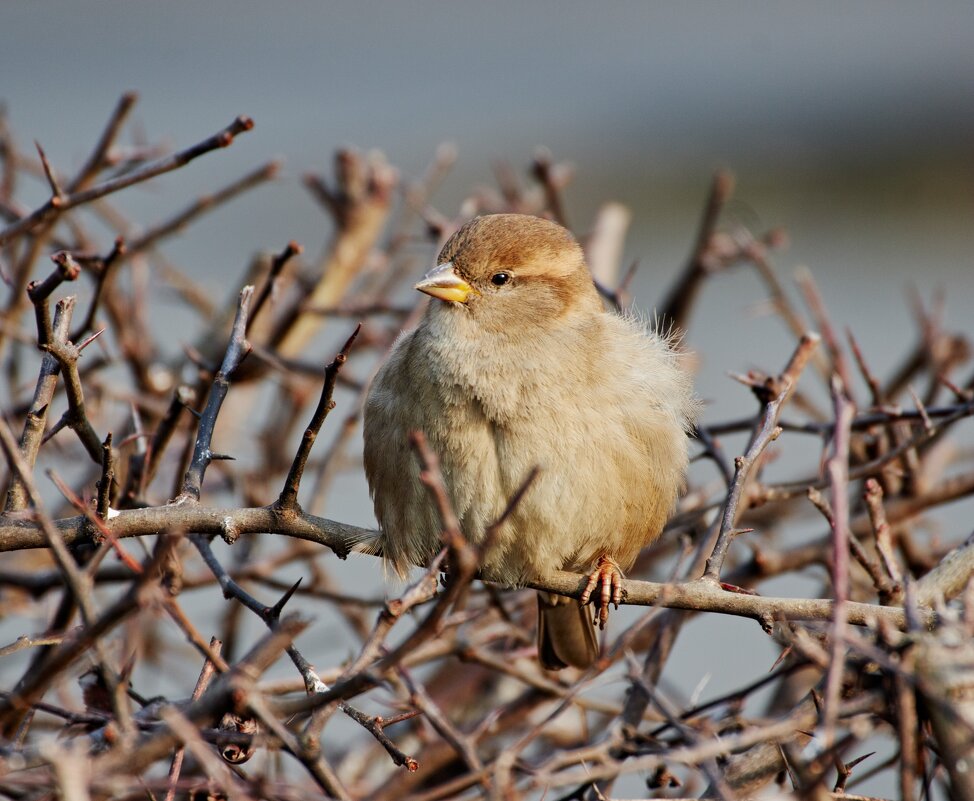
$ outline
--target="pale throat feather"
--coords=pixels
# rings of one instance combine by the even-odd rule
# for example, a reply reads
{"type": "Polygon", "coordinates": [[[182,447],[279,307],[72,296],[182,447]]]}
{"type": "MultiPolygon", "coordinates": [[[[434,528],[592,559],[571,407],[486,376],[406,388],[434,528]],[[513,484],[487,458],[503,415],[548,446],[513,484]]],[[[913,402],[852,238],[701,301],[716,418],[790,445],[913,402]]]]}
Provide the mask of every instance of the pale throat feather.
{"type": "Polygon", "coordinates": [[[552,393],[567,394],[566,389],[577,390],[584,388],[579,380],[581,372],[572,354],[577,353],[579,340],[589,340],[600,333],[589,319],[584,326],[563,326],[553,331],[526,322],[522,327],[485,335],[483,329],[465,308],[451,308],[444,305],[431,308],[417,332],[429,350],[431,374],[444,388],[456,390],[451,394],[456,403],[467,399],[476,401],[491,422],[503,424],[537,414],[556,400],[552,393]]]}

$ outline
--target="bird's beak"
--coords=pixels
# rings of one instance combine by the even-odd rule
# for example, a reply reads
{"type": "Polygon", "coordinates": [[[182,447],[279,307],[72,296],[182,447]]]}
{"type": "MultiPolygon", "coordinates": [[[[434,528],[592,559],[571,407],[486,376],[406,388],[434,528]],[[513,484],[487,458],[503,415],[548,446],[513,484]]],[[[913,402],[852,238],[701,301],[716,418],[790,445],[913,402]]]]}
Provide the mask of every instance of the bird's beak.
{"type": "Polygon", "coordinates": [[[438,266],[425,275],[423,279],[415,285],[416,289],[440,300],[462,304],[467,302],[471,296],[479,294],[470,284],[458,276],[453,270],[453,266],[449,261],[438,266]]]}

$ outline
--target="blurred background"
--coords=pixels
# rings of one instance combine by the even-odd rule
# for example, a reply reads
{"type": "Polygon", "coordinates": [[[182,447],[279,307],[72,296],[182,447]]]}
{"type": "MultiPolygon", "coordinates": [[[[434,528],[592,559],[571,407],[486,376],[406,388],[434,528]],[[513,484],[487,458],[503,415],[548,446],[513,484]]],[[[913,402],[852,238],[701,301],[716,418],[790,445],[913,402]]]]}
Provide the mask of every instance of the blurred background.
{"type": "MultiPolygon", "coordinates": [[[[757,231],[784,225],[793,244],[777,261],[786,277],[799,264],[811,268],[838,326],[852,324],[877,370],[888,369],[885,353],[898,354],[913,336],[903,291],[913,285],[928,299],[938,288],[953,287],[948,315],[963,315],[974,254],[974,7],[965,3],[862,2],[819,8],[797,4],[514,2],[317,3],[177,2],[159,3],[5,3],[0,11],[0,96],[22,147],[37,139],[63,171],[81,164],[121,92],[135,89],[141,96],[134,116],[150,141],[183,148],[246,113],[257,126],[233,147],[124,195],[127,210],[148,225],[271,157],[285,158],[282,178],[194,225],[167,250],[180,266],[218,293],[258,249],[278,249],[291,238],[313,251],[325,237],[327,221],[297,180],[308,170],[329,171],[336,146],[382,150],[407,180],[421,173],[442,141],[455,144],[460,158],[433,203],[451,217],[474,183],[492,183],[496,161],[524,169],[540,145],[575,165],[575,178],[566,195],[568,218],[583,234],[602,202],[620,200],[634,213],[625,260],[639,260],[636,305],[650,312],[686,257],[713,170],[725,166],[737,175],[738,189],[727,216],[757,231]]],[[[738,355],[777,342],[776,365],[792,343],[740,322],[756,284],[719,279],[698,312],[723,343],[732,334],[738,355]]],[[[712,397],[724,386],[720,370],[715,384],[703,373],[703,394],[712,397]]],[[[705,345],[691,329],[691,345],[705,345]]]]}
{"type": "MultiPolygon", "coordinates": [[[[141,99],[134,115],[150,141],[183,148],[246,113],[257,125],[233,147],[125,195],[126,207],[147,224],[170,214],[188,200],[274,156],[286,159],[282,178],[194,225],[169,251],[184,269],[218,292],[257,249],[278,249],[291,238],[314,250],[327,222],[298,183],[306,170],[330,170],[333,150],[342,145],[382,150],[407,180],[423,171],[440,142],[454,143],[460,158],[433,203],[450,216],[474,183],[492,183],[494,162],[525,168],[539,145],[577,168],[567,195],[568,218],[582,234],[603,201],[620,200],[634,212],[626,260],[638,259],[637,304],[650,311],[687,254],[712,172],[722,166],[735,172],[739,186],[728,214],[757,231],[784,225],[793,246],[778,261],[785,276],[798,264],[811,267],[838,325],[853,324],[880,370],[889,337],[911,337],[903,292],[912,283],[928,296],[939,287],[971,288],[974,247],[974,6],[961,3],[860,2],[821,9],[799,4],[508,2],[317,3],[177,2],[159,3],[5,3],[0,11],[0,96],[22,147],[38,139],[54,164],[68,171],[84,159],[121,92],[136,89],[141,99]]],[[[738,297],[710,291],[700,312],[719,330],[741,319],[738,297]]],[[[953,314],[962,314],[964,293],[954,291],[953,314]]]]}
{"type": "MultiPolygon", "coordinates": [[[[633,288],[637,308],[650,315],[688,256],[714,169],[728,168],[738,185],[724,218],[759,232],[782,226],[791,246],[773,257],[788,291],[796,295],[790,276],[801,265],[811,269],[839,332],[850,325],[877,373],[892,371],[918,336],[908,297],[913,290],[930,305],[940,291],[946,295],[946,322],[969,330],[974,289],[974,4],[867,2],[848,4],[561,2],[266,3],[223,0],[204,2],[6,2],[0,9],[0,98],[22,149],[39,140],[54,165],[69,173],[83,162],[122,91],[140,93],[134,117],[150,143],[164,139],[174,150],[201,140],[244,113],[257,125],[228,149],[117,197],[134,218],[150,224],[274,156],[285,159],[281,177],[199,221],[166,248],[168,257],[220,298],[230,290],[255,250],[278,250],[293,238],[313,255],[327,239],[329,222],[299,183],[307,170],[329,173],[337,146],[381,150],[407,181],[423,172],[441,143],[453,143],[459,157],[432,204],[451,217],[474,185],[492,183],[497,161],[525,170],[540,145],[576,169],[566,195],[566,213],[576,232],[585,233],[602,203],[619,200],[633,213],[624,262],[640,262],[633,288]]],[[[701,363],[698,384],[711,423],[754,411],[751,394],[726,378],[726,371],[779,370],[795,344],[778,319],[762,314],[763,288],[754,276],[718,276],[706,286],[686,339],[701,363]]],[[[757,658],[770,665],[775,653],[753,622],[723,619],[687,630],[667,670],[667,680],[689,695],[709,681],[707,695],[730,688],[701,656],[718,647],[726,673],[757,658]]],[[[360,473],[353,471],[327,504],[327,516],[361,525],[374,524],[360,473]]],[[[971,512],[969,500],[941,520],[945,535],[964,536],[971,512]]],[[[43,202],[46,188],[39,183],[20,192],[23,202],[43,202]]],[[[192,329],[172,328],[173,350],[192,339],[192,329]]],[[[371,562],[349,574],[379,579],[371,562]]],[[[156,323],[174,326],[163,302],[156,323]]],[[[431,254],[417,261],[417,275],[428,266],[431,254]]],[[[794,586],[775,588],[782,594],[801,594],[794,586]]]]}

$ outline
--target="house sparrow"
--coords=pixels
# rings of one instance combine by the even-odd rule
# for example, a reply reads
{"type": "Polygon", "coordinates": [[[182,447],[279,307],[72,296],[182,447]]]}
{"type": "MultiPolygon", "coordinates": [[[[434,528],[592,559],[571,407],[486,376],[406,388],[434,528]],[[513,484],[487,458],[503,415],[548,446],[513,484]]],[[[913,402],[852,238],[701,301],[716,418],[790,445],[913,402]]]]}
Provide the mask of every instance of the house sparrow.
{"type": "Polygon", "coordinates": [[[421,430],[439,457],[444,481],[465,537],[482,544],[486,529],[499,518],[513,494],[536,465],[541,471],[504,524],[493,535],[481,564],[482,577],[514,586],[558,568],[591,574],[581,605],[565,597],[539,593],[538,657],[545,668],[588,667],[598,658],[599,648],[593,621],[582,605],[601,584],[597,615],[604,626],[609,604],[621,601],[621,571],[630,568],[640,550],[658,536],[681,490],[688,459],[686,435],[696,408],[689,376],[668,338],[646,330],[642,322],[604,310],[579,246],[566,228],[529,215],[499,214],[474,218],[450,238],[439,255],[437,265],[415,287],[433,298],[416,330],[402,334],[373,381],[364,410],[365,468],[381,533],[380,546],[387,562],[400,574],[429,561],[441,547],[438,514],[419,480],[419,469],[407,442],[408,432],[421,430]]]}

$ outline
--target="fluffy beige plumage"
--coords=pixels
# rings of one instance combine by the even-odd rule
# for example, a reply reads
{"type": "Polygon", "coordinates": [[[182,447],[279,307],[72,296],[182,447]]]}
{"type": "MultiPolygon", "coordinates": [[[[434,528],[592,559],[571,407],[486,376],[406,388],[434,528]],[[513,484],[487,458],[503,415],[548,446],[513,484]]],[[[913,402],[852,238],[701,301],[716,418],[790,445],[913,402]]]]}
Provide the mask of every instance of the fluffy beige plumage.
{"type": "MultiPolygon", "coordinates": [[[[478,543],[533,467],[540,466],[540,473],[484,556],[483,576],[512,585],[561,569],[592,573],[590,588],[602,582],[601,615],[618,589],[616,568],[629,569],[641,549],[659,535],[683,483],[687,460],[687,431],[695,410],[690,378],[669,342],[634,319],[605,311],[579,247],[567,229],[533,216],[506,214],[477,217],[458,231],[444,246],[435,269],[416,287],[434,297],[416,330],[402,334],[374,381],[364,409],[365,467],[381,532],[383,556],[399,574],[427,562],[441,547],[436,512],[418,477],[418,468],[407,441],[409,431],[422,430],[440,458],[443,477],[465,536],[478,543]]],[[[545,667],[588,666],[598,657],[598,645],[590,616],[571,599],[539,595],[539,656],[545,667]]]]}

